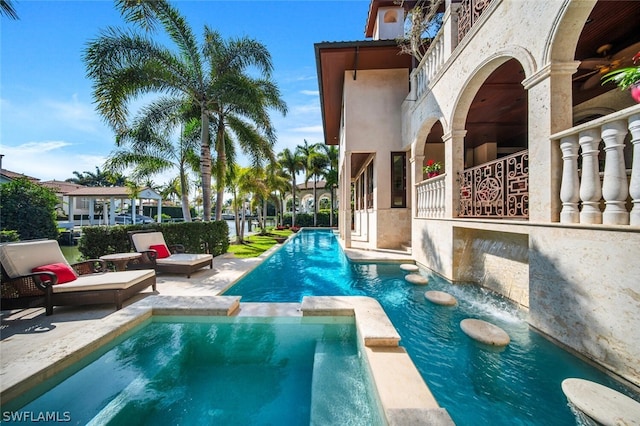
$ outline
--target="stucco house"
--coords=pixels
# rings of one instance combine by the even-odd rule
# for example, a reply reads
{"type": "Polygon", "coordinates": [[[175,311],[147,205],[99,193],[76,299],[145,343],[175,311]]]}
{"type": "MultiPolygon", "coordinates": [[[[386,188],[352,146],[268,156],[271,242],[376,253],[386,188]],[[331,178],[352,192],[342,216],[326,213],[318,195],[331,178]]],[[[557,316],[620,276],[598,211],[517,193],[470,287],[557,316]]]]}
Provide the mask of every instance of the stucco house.
{"type": "Polygon", "coordinates": [[[530,325],[562,345],[585,356],[632,384],[640,383],[640,206],[640,105],[613,84],[600,85],[603,73],[628,64],[640,48],[640,1],[587,0],[444,0],[441,7],[442,25],[420,61],[399,51],[395,38],[403,34],[403,21],[416,2],[371,0],[365,27],[365,40],[325,42],[315,44],[325,143],[339,145],[339,238],[346,247],[407,250],[419,264],[456,283],[477,283],[501,294],[528,309],[530,325]],[[422,170],[429,161],[442,164],[441,174],[431,178],[422,170]]]}

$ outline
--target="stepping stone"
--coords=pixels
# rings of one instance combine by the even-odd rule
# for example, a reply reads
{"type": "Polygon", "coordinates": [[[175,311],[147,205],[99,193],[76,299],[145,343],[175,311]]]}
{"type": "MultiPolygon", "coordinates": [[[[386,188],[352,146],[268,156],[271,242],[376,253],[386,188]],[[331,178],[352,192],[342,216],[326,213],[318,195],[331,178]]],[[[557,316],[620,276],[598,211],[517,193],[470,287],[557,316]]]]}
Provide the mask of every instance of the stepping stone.
{"type": "Polygon", "coordinates": [[[410,272],[416,272],[420,269],[419,268],[417,265],[413,264],[401,264],[400,267],[402,270],[410,272]]]}
{"type": "Polygon", "coordinates": [[[435,304],[446,306],[453,306],[457,304],[457,301],[455,297],[445,292],[439,291],[427,291],[424,295],[426,299],[430,301],[435,304]]]}
{"type": "Polygon", "coordinates": [[[463,332],[473,339],[492,346],[507,346],[510,342],[510,337],[503,329],[488,322],[476,319],[465,319],[460,322],[460,326],[463,332]]]}
{"type": "Polygon", "coordinates": [[[640,403],[621,393],[600,384],[583,379],[573,378],[569,378],[562,382],[562,389],[569,402],[579,411],[585,414],[599,424],[608,425],[640,425],[640,403]]]}
{"type": "Polygon", "coordinates": [[[425,285],[428,283],[428,279],[425,277],[421,275],[417,274],[409,274],[405,276],[405,280],[413,284],[420,285],[425,285]]]}

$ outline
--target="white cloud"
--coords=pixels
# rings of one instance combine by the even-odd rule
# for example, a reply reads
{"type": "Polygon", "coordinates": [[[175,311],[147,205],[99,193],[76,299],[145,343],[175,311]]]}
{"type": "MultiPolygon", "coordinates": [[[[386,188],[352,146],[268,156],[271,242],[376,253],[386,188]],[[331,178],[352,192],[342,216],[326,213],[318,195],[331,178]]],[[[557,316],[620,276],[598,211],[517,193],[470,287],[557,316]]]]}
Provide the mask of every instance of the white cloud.
{"type": "Polygon", "coordinates": [[[317,90],[301,90],[300,93],[304,95],[315,96],[319,96],[319,91],[317,90]]]}
{"type": "Polygon", "coordinates": [[[96,166],[101,168],[106,158],[102,156],[82,154],[71,148],[77,145],[64,141],[43,141],[39,142],[29,142],[16,146],[2,146],[3,161],[2,168],[30,176],[44,181],[49,180],[63,180],[73,177],[73,171],[94,171],[96,166]]]}
{"type": "Polygon", "coordinates": [[[53,100],[49,99],[41,101],[39,104],[43,114],[56,122],[58,126],[62,126],[87,132],[94,132],[101,126],[99,117],[91,104],[84,103],[79,101],[77,94],[73,94],[70,100],[53,100]]]}
{"type": "Polygon", "coordinates": [[[315,125],[313,126],[307,126],[294,128],[290,129],[290,131],[300,133],[313,133],[322,134],[323,130],[323,129],[322,125],[315,125]]]}

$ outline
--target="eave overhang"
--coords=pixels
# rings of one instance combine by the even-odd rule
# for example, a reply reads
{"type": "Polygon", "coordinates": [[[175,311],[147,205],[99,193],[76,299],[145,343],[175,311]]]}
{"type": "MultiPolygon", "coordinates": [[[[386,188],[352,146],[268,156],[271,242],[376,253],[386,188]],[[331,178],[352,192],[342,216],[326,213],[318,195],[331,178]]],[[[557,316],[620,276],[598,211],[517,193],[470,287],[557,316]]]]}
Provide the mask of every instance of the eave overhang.
{"type": "Polygon", "coordinates": [[[337,42],[324,42],[314,44],[315,49],[318,80],[325,143],[331,145],[339,144],[340,125],[345,71],[352,71],[353,78],[357,80],[357,72],[363,70],[390,69],[411,69],[412,57],[406,54],[400,54],[400,49],[395,40],[378,40],[376,41],[337,42]]]}

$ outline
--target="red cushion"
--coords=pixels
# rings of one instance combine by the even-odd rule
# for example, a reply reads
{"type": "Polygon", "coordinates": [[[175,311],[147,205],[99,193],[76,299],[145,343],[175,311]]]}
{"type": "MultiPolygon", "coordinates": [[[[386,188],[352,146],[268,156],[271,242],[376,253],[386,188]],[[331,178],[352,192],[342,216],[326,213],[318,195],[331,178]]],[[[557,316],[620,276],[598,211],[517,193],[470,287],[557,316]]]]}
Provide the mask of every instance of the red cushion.
{"type": "MultiPolygon", "coordinates": [[[[57,284],[61,284],[69,282],[76,280],[78,276],[74,270],[68,265],[64,263],[55,263],[53,264],[45,265],[33,268],[31,272],[52,272],[56,275],[58,279],[57,284]]],[[[41,280],[44,282],[48,282],[51,280],[49,276],[45,275],[41,275],[41,280]]]]}
{"type": "Polygon", "coordinates": [[[165,244],[159,244],[157,245],[151,245],[149,248],[156,251],[157,252],[158,258],[166,258],[170,256],[171,254],[165,244]]]}

